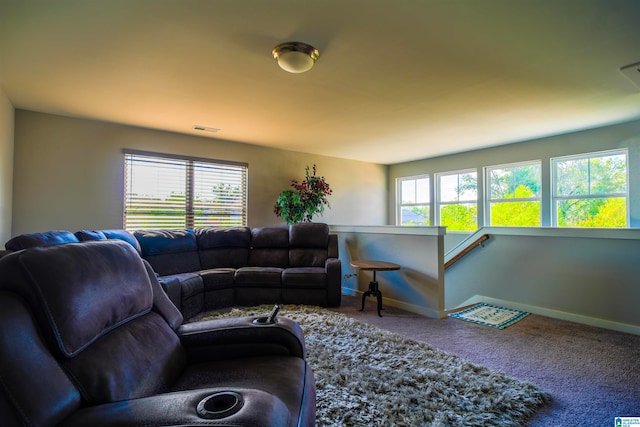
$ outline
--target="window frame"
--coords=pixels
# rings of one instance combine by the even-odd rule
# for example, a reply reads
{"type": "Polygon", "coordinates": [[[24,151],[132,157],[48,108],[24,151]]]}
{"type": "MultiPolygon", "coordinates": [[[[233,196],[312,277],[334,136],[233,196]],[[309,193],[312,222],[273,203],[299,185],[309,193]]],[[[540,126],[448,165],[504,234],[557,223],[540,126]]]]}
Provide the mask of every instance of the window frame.
{"type": "Polygon", "coordinates": [[[542,164],[542,160],[530,160],[528,161],[516,162],[504,164],[488,166],[484,167],[484,192],[485,210],[484,221],[486,226],[495,226],[492,224],[491,211],[492,203],[515,203],[535,201],[539,202],[539,225],[525,226],[528,227],[538,227],[542,226],[543,218],[543,210],[542,208],[544,187],[543,189],[542,164]],[[540,188],[538,196],[526,198],[512,198],[508,199],[504,198],[496,199],[492,199],[491,182],[491,170],[531,166],[536,165],[540,168],[539,185],[540,188]]]}
{"type": "MultiPolygon", "coordinates": [[[[629,189],[630,185],[629,178],[629,153],[626,147],[621,149],[616,149],[584,153],[555,157],[550,158],[551,180],[550,186],[551,202],[551,225],[554,227],[571,228],[571,226],[562,226],[558,225],[558,201],[565,200],[585,200],[596,199],[619,198],[624,197],[626,208],[625,228],[630,228],[630,196],[629,189]],[[625,159],[625,183],[626,191],[622,193],[591,194],[591,174],[589,169],[587,185],[589,195],[579,195],[559,196],[557,187],[558,179],[558,170],[556,165],[558,162],[570,160],[582,160],[586,159],[590,169],[590,164],[589,160],[594,158],[615,156],[617,155],[624,155],[625,159]]],[[[583,227],[574,226],[574,228],[587,228],[583,227]]]]}
{"type": "MultiPolygon", "coordinates": [[[[222,227],[247,226],[248,186],[248,164],[246,163],[196,157],[125,149],[123,153],[124,177],[123,228],[130,231],[144,229],[167,229],[176,228],[174,225],[161,224],[162,222],[152,223],[148,226],[141,227],[132,221],[128,221],[128,210],[135,206],[131,201],[130,172],[133,166],[130,162],[135,160],[142,162],[146,160],[152,163],[155,159],[159,165],[165,162],[173,162],[178,166],[184,164],[185,179],[184,184],[184,212],[180,208],[179,213],[183,215],[184,227],[177,228],[190,228],[211,226],[222,227]],[[206,186],[216,181],[210,178],[215,175],[213,169],[209,175],[202,172],[208,165],[212,165],[217,173],[225,175],[225,168],[234,179],[231,184],[239,186],[240,197],[238,197],[239,203],[229,204],[230,208],[241,211],[237,217],[241,220],[225,224],[221,222],[202,222],[203,215],[197,211],[202,210],[203,203],[196,203],[197,190],[196,185],[204,176],[208,178],[206,186]]],[[[171,219],[171,215],[163,218],[171,219]]],[[[222,180],[222,185],[226,183],[222,180]]]]}
{"type": "MultiPolygon", "coordinates": [[[[478,215],[478,210],[480,202],[479,194],[481,190],[478,185],[479,174],[477,169],[473,168],[465,169],[435,173],[435,191],[436,195],[435,200],[435,207],[434,211],[435,219],[434,223],[440,226],[447,226],[442,224],[441,211],[442,207],[448,205],[460,205],[475,204],[476,210],[476,217],[475,222],[477,230],[480,226],[478,215]],[[475,199],[462,199],[458,198],[456,202],[442,201],[442,187],[441,185],[442,177],[446,176],[457,175],[471,174],[475,174],[476,182],[475,199]]],[[[452,231],[468,232],[470,230],[449,230],[452,231]]]]}
{"type": "Polygon", "coordinates": [[[430,226],[433,222],[433,191],[432,178],[430,174],[423,174],[411,176],[396,178],[396,225],[405,227],[416,226],[430,226]],[[401,200],[403,195],[402,186],[403,182],[410,181],[416,181],[424,179],[427,179],[428,196],[428,201],[425,203],[421,202],[417,202],[417,181],[416,184],[416,203],[405,203],[401,200]],[[428,210],[427,220],[429,224],[421,225],[404,225],[402,222],[402,210],[406,207],[421,207],[426,206],[428,210]]]}

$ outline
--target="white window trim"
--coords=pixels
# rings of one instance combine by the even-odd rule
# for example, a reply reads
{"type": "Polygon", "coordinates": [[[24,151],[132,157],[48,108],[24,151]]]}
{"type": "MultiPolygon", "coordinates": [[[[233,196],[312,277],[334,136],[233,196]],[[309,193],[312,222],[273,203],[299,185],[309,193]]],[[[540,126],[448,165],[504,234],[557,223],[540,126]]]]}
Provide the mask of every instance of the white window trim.
{"type": "Polygon", "coordinates": [[[405,207],[420,206],[429,205],[429,224],[433,224],[433,180],[431,174],[420,174],[422,175],[409,176],[396,178],[396,226],[402,226],[402,208],[405,207]],[[429,200],[425,203],[402,203],[402,181],[420,180],[418,179],[428,179],[429,183],[429,200]]]}
{"type": "Polygon", "coordinates": [[[518,202],[523,202],[536,201],[540,202],[540,224],[542,224],[542,205],[543,199],[542,195],[544,191],[542,184],[542,160],[531,160],[529,161],[517,162],[497,165],[493,165],[484,167],[484,188],[483,188],[485,204],[485,225],[491,226],[491,203],[518,202]],[[490,171],[493,169],[499,169],[529,166],[531,165],[536,165],[540,167],[540,189],[539,196],[535,197],[525,198],[497,199],[491,199],[491,186],[490,171]]]}
{"type": "Polygon", "coordinates": [[[626,228],[629,228],[630,222],[630,198],[629,189],[630,185],[629,178],[629,153],[626,147],[621,149],[616,149],[562,156],[550,158],[550,166],[551,178],[550,182],[551,208],[551,223],[553,227],[558,227],[557,208],[557,201],[562,200],[568,200],[583,199],[585,200],[597,198],[610,198],[625,197],[626,203],[626,228]],[[626,192],[622,193],[613,193],[593,195],[583,195],[561,196],[557,196],[557,173],[556,162],[568,160],[573,160],[588,159],[596,157],[605,157],[615,155],[624,155],[626,160],[626,192]]]}
{"type": "MultiPolygon", "coordinates": [[[[440,183],[443,176],[456,175],[460,175],[470,173],[476,173],[476,184],[478,180],[478,170],[473,168],[460,170],[443,172],[435,174],[435,192],[434,215],[435,221],[432,223],[442,227],[440,215],[441,206],[447,205],[476,204],[476,208],[478,208],[480,196],[480,188],[476,186],[476,199],[465,199],[452,202],[441,202],[441,187],[440,183]]],[[[479,219],[477,219],[477,227],[480,227],[479,219]]]]}

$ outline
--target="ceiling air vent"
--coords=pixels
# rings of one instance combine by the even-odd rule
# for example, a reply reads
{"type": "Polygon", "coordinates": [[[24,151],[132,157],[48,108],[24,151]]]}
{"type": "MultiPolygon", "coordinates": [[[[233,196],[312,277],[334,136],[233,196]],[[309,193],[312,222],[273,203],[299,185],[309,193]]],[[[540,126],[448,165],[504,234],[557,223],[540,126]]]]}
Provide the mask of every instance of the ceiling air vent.
{"type": "Polygon", "coordinates": [[[620,71],[640,89],[640,62],[633,64],[620,68],[620,71]]]}
{"type": "Polygon", "coordinates": [[[213,133],[220,131],[220,129],[216,128],[198,125],[194,125],[193,128],[194,130],[210,132],[215,132],[213,133]]]}

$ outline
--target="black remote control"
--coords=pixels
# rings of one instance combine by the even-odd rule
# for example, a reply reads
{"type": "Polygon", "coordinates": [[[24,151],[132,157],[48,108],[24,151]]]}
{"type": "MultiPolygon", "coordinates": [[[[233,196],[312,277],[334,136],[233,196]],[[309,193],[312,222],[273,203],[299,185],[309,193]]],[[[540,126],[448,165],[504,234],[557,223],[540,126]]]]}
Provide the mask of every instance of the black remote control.
{"type": "Polygon", "coordinates": [[[270,324],[275,322],[276,318],[277,315],[281,307],[279,306],[281,305],[276,304],[271,312],[268,316],[266,320],[266,323],[270,324]]]}

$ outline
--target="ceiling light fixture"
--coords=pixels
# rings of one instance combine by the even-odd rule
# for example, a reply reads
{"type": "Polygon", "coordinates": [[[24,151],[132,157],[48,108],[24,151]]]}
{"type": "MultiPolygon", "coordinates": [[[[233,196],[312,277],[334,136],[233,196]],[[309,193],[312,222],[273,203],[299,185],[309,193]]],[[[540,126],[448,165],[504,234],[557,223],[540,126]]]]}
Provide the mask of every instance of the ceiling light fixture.
{"type": "Polygon", "coordinates": [[[272,50],[273,57],[277,60],[278,64],[282,69],[291,73],[302,73],[311,69],[321,53],[314,47],[304,43],[298,42],[286,42],[278,45],[272,50]]]}

